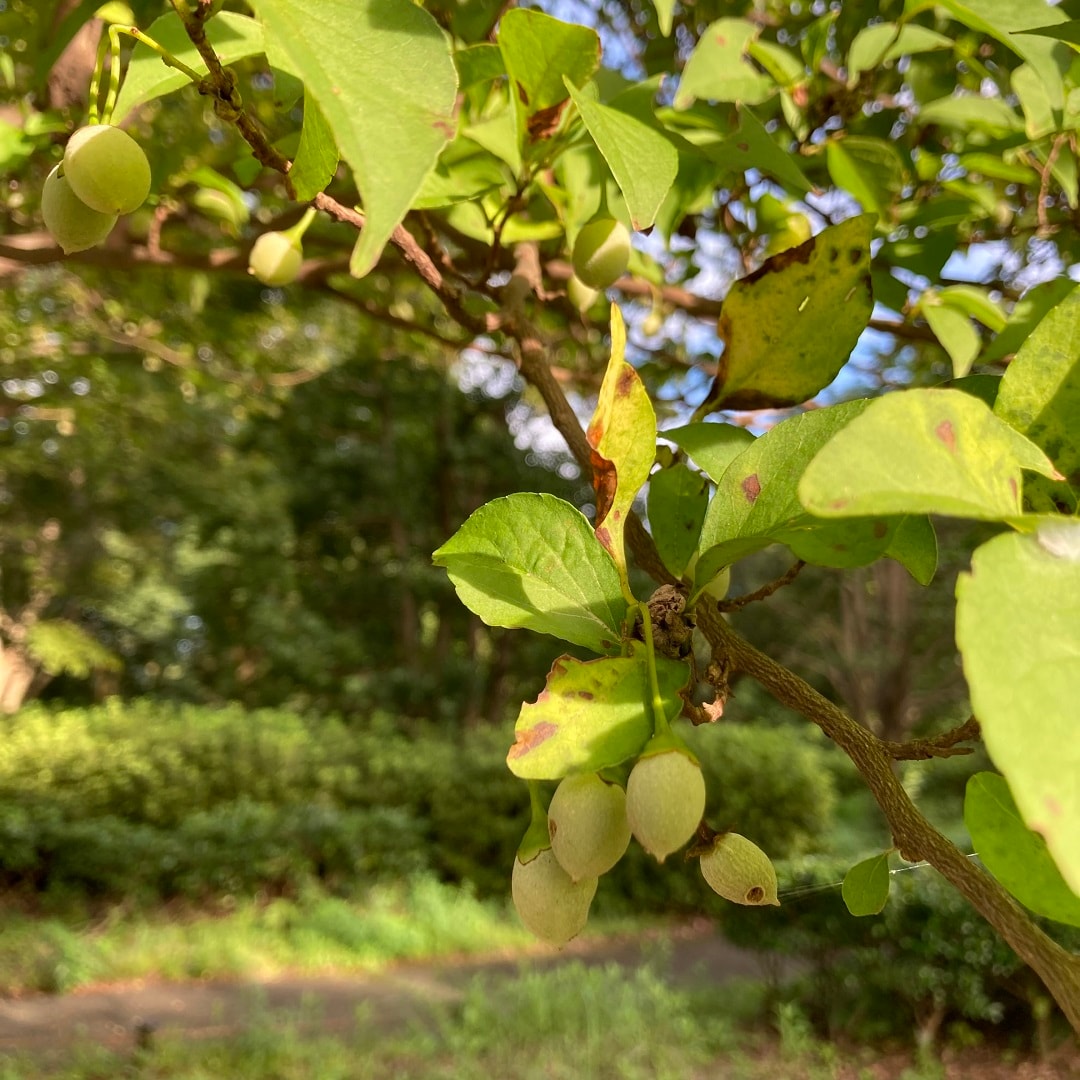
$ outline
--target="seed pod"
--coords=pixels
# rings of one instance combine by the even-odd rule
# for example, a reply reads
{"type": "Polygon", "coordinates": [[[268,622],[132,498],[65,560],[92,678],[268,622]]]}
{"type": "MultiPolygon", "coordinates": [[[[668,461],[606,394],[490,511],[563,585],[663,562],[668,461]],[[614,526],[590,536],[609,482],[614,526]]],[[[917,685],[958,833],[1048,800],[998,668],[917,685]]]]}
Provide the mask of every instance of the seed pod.
{"type": "Polygon", "coordinates": [[[587,921],[588,913],[597,885],[595,877],[574,883],[560,865],[550,848],[545,848],[526,863],[516,857],[512,875],[512,896],[515,907],[525,926],[536,936],[557,947],[563,946],[583,929],[587,921]]]}
{"type": "Polygon", "coordinates": [[[145,153],[129,134],[107,123],[82,127],[72,135],[65,148],[64,173],[77,197],[93,209],[105,214],[128,214],[140,207],[150,192],[151,170],[145,153]]]}
{"type": "Polygon", "coordinates": [[[660,862],[692,838],[704,813],[706,800],[705,783],[700,766],[687,754],[676,748],[641,757],[630,773],[627,784],[627,815],[633,835],[645,849],[660,862]]]}
{"type": "Polygon", "coordinates": [[[62,165],[56,165],[48,175],[43,186],[41,201],[42,216],[47,229],[66,254],[87,249],[103,241],[115,225],[118,217],[114,214],[103,214],[91,208],[81,201],[72,189],[65,175],[61,174],[62,165]]]}
{"type": "Polygon", "coordinates": [[[249,258],[249,272],[264,284],[273,287],[280,287],[291,283],[298,277],[303,258],[301,245],[283,232],[271,231],[260,235],[253,246],[249,258]]]}
{"type": "Polygon", "coordinates": [[[586,287],[600,290],[611,286],[627,269],[631,250],[630,232],[622,223],[611,217],[597,217],[585,224],[577,235],[573,250],[572,260],[575,274],[586,287]]]}
{"type": "Polygon", "coordinates": [[[548,809],[548,823],[552,850],[557,860],[573,881],[597,877],[611,869],[627,850],[631,835],[626,813],[626,796],[620,785],[607,783],[594,773],[569,776],[563,779],[554,793],[548,809]]]}
{"type": "Polygon", "coordinates": [[[766,854],[755,844],[740,834],[727,833],[718,836],[711,850],[700,857],[700,864],[703,875],[711,888],[721,896],[736,903],[754,906],[770,905],[779,906],[777,895],[777,879],[774,867],[766,854]]]}

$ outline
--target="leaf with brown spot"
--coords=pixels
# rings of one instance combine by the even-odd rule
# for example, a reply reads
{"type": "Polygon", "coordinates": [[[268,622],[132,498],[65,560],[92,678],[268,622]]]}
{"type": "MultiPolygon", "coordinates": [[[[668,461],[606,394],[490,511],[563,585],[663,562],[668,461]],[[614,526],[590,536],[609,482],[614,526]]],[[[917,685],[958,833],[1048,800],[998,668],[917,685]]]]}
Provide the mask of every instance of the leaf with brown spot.
{"type": "Polygon", "coordinates": [[[807,467],[799,487],[799,496],[809,512],[828,517],[933,513],[974,519],[1007,521],[1018,518],[1023,511],[1018,493],[1023,469],[1054,478],[1054,466],[1035,444],[996,417],[982,400],[956,389],[911,389],[887,395],[872,402],[861,415],[835,434],[807,467]]]}
{"type": "Polygon", "coordinates": [[[815,564],[840,567],[861,566],[886,554],[902,519],[882,519],[879,515],[837,522],[810,515],[798,500],[798,481],[803,470],[825,444],[868,406],[866,399],[811,411],[785,421],[761,436],[733,459],[719,481],[701,532],[698,559],[695,568],[695,586],[701,587],[726,565],[774,543],[785,543],[796,557],[815,564]]]}
{"type": "MultiPolygon", "coordinates": [[[[613,766],[635,756],[654,733],[648,671],[643,644],[635,643],[631,656],[584,661],[562,656],[549,673],[545,690],[535,702],[523,704],[515,726],[516,740],[508,755],[508,766],[515,775],[525,779],[557,780],[572,772],[590,772],[613,766]]],[[[657,674],[665,716],[673,720],[682,710],[681,692],[687,684],[690,672],[687,664],[657,656],[657,674]]]]}
{"type": "Polygon", "coordinates": [[[870,244],[877,216],[865,215],[834,225],[804,243],[773,256],[756,271],[734,283],[724,301],[717,329],[724,344],[716,378],[698,415],[717,409],[752,409],[800,404],[830,384],[847,360],[872,313],[873,304],[870,281],[870,244]]]}
{"type": "Polygon", "coordinates": [[[656,448],[656,422],[652,404],[634,368],[625,362],[626,329],[619,308],[614,303],[611,307],[611,353],[595,411],[587,429],[587,436],[591,450],[594,489],[597,494],[596,534],[615,561],[628,595],[623,531],[625,520],[638,492],[647,479],[655,458],[656,448]]]}

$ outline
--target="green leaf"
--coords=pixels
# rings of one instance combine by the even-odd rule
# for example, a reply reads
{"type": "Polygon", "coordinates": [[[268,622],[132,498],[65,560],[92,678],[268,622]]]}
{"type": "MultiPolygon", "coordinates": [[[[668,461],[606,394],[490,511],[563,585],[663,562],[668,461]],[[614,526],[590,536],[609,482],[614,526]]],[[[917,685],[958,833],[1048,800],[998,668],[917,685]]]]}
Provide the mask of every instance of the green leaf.
{"type": "Polygon", "coordinates": [[[778,88],[772,78],[757,71],[746,58],[750,41],[758,34],[758,28],[750,21],[734,18],[723,18],[709,25],[699,40],[684,68],[674,100],[675,109],[686,109],[698,98],[717,101],[757,104],[773,96],[778,88]]]}
{"type": "Polygon", "coordinates": [[[852,916],[866,916],[879,914],[883,909],[888,899],[891,881],[888,865],[889,852],[885,852],[858,863],[849,870],[842,883],[842,897],[847,908],[852,916]]]}
{"type": "Polygon", "coordinates": [[[695,573],[695,586],[702,587],[723,567],[774,542],[784,543],[800,558],[826,566],[854,566],[869,563],[885,553],[900,522],[879,517],[845,522],[843,527],[810,516],[796,497],[799,478],[806,465],[830,438],[869,406],[865,399],[804,413],[785,421],[763,434],[730,464],[720,480],[703,524],[695,573]]]}
{"type": "Polygon", "coordinates": [[[473,200],[507,183],[506,169],[499,159],[471,139],[459,135],[442,153],[434,171],[428,176],[414,204],[417,209],[449,206],[459,202],[473,200]]]}
{"type": "MultiPolygon", "coordinates": [[[[654,733],[648,670],[643,650],[638,649],[632,657],[609,658],[584,662],[565,656],[556,661],[536,702],[522,705],[515,727],[515,742],[507,756],[508,767],[522,779],[557,780],[570,773],[595,771],[616,765],[637,755],[654,733]]],[[[689,679],[688,665],[658,656],[656,662],[660,695],[665,714],[672,720],[681,712],[683,702],[679,693],[689,679]]]]}
{"type": "Polygon", "coordinates": [[[1064,276],[1051,281],[1042,283],[1029,290],[1017,301],[1008,317],[1005,327],[989,345],[983,356],[984,362],[1003,359],[1016,353],[1045,316],[1048,311],[1059,303],[1076,288],[1076,283],[1064,276]]]}
{"type": "Polygon", "coordinates": [[[492,501],[474,512],[452,538],[434,553],[433,562],[446,568],[462,602],[490,625],[526,628],[546,633],[600,653],[618,652],[626,606],[615,565],[597,542],[587,518],[571,505],[550,495],[520,493],[492,501]]]}
{"type": "Polygon", "coordinates": [[[873,308],[869,270],[875,215],[863,215],[829,228],[812,239],[769,258],[756,272],[735,282],[724,301],[719,321],[719,333],[725,344],[717,377],[706,401],[712,409],[750,409],[797,404],[807,400],[835,379],[869,320],[873,308]]]}
{"type": "Polygon", "coordinates": [[[593,483],[596,494],[596,536],[613,557],[625,581],[626,567],[624,536],[625,522],[638,492],[649,476],[656,454],[656,421],[652,403],[635,369],[625,361],[626,329],[619,307],[611,304],[611,353],[595,410],[587,429],[587,438],[592,449],[593,483]]]}
{"type": "Polygon", "coordinates": [[[931,520],[923,515],[907,515],[900,521],[885,554],[905,567],[917,583],[927,587],[933,579],[938,564],[938,548],[936,536],[931,520]]]}
{"type": "Polygon", "coordinates": [[[1080,743],[1076,735],[1076,704],[1080,699],[1080,522],[1063,519],[1042,528],[1037,535],[1001,534],[975,550],[971,571],[958,578],[956,632],[974,712],[979,719],[985,744],[994,764],[1005,776],[1025,823],[1045,838],[1050,852],[1071,890],[1080,894],[1080,743]]]}
{"type": "Polygon", "coordinates": [[[1044,317],[1024,343],[1003,376],[994,408],[995,415],[1045,450],[1060,471],[1080,484],[1080,440],[1077,435],[1080,418],[1080,289],[1074,289],[1044,317]]]}
{"type": "Polygon", "coordinates": [[[937,291],[937,297],[943,303],[976,319],[993,332],[1000,332],[1006,324],[1006,316],[999,304],[991,299],[986,289],[968,284],[959,284],[945,287],[937,291]]]}
{"type": "Polygon", "coordinates": [[[657,12],[659,27],[663,36],[666,37],[670,36],[673,18],[674,0],[654,0],[654,5],[657,12]]]}
{"type": "Polygon", "coordinates": [[[992,36],[1010,48],[1032,66],[1046,84],[1052,106],[1059,111],[1063,106],[1063,84],[1062,73],[1068,62],[1057,42],[1044,37],[1026,35],[1022,31],[1039,28],[1046,29],[1048,25],[1065,22],[1067,17],[1063,12],[1044,3],[1030,0],[940,0],[940,6],[950,13],[959,22],[979,32],[992,36]]]}
{"type": "Polygon", "coordinates": [[[884,217],[900,196],[906,181],[906,170],[901,155],[891,143],[883,139],[860,136],[850,136],[841,140],[833,139],[826,145],[826,160],[829,172],[835,184],[852,194],[864,209],[884,217]]]}
{"type": "Polygon", "coordinates": [[[627,112],[595,102],[588,94],[578,92],[570,81],[566,79],[566,87],[578,110],[587,129],[608,165],[626,200],[633,228],[640,231],[650,227],[678,172],[678,154],[672,142],[654,126],[627,112]]]}
{"type": "Polygon", "coordinates": [[[501,50],[497,45],[484,43],[458,50],[454,54],[454,60],[459,79],[459,89],[464,90],[481,83],[492,81],[505,75],[506,69],[501,50]]]}
{"type": "Polygon", "coordinates": [[[1073,19],[1054,25],[1041,26],[1019,31],[1017,33],[1041,36],[1064,42],[1080,49],[1080,19],[1073,19]]]}
{"type": "Polygon", "coordinates": [[[708,505],[708,480],[681,462],[676,462],[670,466],[653,473],[649,479],[648,514],[650,529],[660,555],[666,567],[677,578],[681,577],[697,548],[698,540],[708,505]]]}
{"type": "MultiPolygon", "coordinates": [[[[132,52],[113,113],[113,122],[119,124],[136,108],[147,102],[190,84],[191,80],[183,73],[164,64],[159,54],[138,42],[132,52]]],[[[264,52],[263,29],[254,19],[231,12],[222,12],[205,24],[206,36],[224,65],[264,52]]],[[[171,12],[155,20],[146,32],[165,49],[188,66],[205,75],[207,68],[188,36],[178,16],[171,12]]]]}
{"type": "Polygon", "coordinates": [[[902,56],[928,51],[953,47],[953,41],[947,37],[920,25],[914,24],[879,23],[862,29],[856,35],[848,51],[847,63],[849,88],[855,86],[862,72],[874,69],[902,56]]]}
{"type": "Polygon", "coordinates": [[[660,437],[672,442],[685,452],[696,465],[706,473],[711,480],[718,481],[733,460],[755,440],[753,434],[748,429],[725,423],[697,422],[660,432],[660,437]]]}
{"type": "Polygon", "coordinates": [[[305,97],[316,101],[342,156],[353,171],[361,196],[366,220],[350,261],[350,273],[360,278],[374,266],[391,234],[405,215],[456,126],[454,113],[457,79],[448,39],[430,14],[414,4],[390,0],[253,0],[252,5],[263,24],[269,61],[304,78],[305,97]]]}
{"type": "Polygon", "coordinates": [[[26,648],[29,655],[50,675],[68,674],[76,678],[87,678],[96,670],[118,671],[123,667],[120,659],[77,624],[63,618],[37,621],[27,631],[26,648]]]}
{"type": "Polygon", "coordinates": [[[338,152],[332,133],[315,100],[305,96],[303,122],[299,145],[289,173],[289,178],[298,201],[308,202],[325,189],[333,178],[339,162],[338,152]]]}
{"type": "Polygon", "coordinates": [[[1024,122],[1021,116],[1003,100],[972,95],[942,98],[924,105],[919,110],[917,121],[920,125],[936,124],[962,130],[977,130],[993,138],[1000,138],[1024,131],[1024,122]]]}
{"type": "Polygon", "coordinates": [[[948,354],[952,363],[954,377],[959,378],[968,374],[979,352],[981,341],[978,331],[973,327],[967,314],[940,301],[935,293],[928,291],[923,297],[921,311],[934,335],[948,354]]]}
{"type": "Polygon", "coordinates": [[[824,446],[806,470],[799,485],[799,496],[809,512],[830,517],[882,514],[932,513],[986,520],[1008,520],[1020,517],[1022,469],[1053,477],[1054,467],[1037,446],[998,419],[982,401],[958,390],[914,389],[890,394],[876,400],[824,446]]]}
{"type": "Polygon", "coordinates": [[[510,82],[510,94],[516,117],[519,147],[545,135],[568,99],[564,78],[576,87],[584,86],[598,69],[600,60],[599,36],[591,28],[567,23],[532,9],[514,8],[504,14],[499,22],[498,40],[510,82]]]}
{"type": "Polygon", "coordinates": [[[1025,128],[1028,139],[1036,140],[1053,133],[1057,129],[1058,125],[1054,110],[1050,102],[1046,86],[1036,71],[1028,64],[1022,64],[1011,73],[1011,87],[1019,102],[1025,118],[1025,128]]]}
{"type": "Polygon", "coordinates": [[[1080,897],[1069,888],[1049,853],[1044,839],[1024,824],[1005,779],[995,773],[981,772],[970,777],[967,783],[964,807],[964,820],[979,858],[990,873],[1018,900],[1033,913],[1080,928],[1080,897]]]}

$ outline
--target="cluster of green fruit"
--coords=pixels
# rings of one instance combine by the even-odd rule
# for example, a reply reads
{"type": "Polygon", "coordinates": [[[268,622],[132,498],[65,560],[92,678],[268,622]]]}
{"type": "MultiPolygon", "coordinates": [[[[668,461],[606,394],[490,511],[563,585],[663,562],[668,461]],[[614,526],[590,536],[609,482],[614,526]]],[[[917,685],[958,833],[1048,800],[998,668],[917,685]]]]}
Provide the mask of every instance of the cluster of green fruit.
{"type": "Polygon", "coordinates": [[[66,254],[87,249],[103,241],[115,225],[119,215],[131,213],[142,205],[150,191],[151,170],[145,153],[127,133],[110,124],[92,124],[76,131],[68,141],[63,159],[49,174],[43,187],[41,206],[45,226],[66,254]]]}
{"type": "MultiPolygon", "coordinates": [[[[519,849],[512,875],[512,899],[522,920],[531,932],[552,945],[563,946],[584,928],[600,876],[614,866],[624,854],[632,836],[661,863],[697,835],[706,804],[706,787],[700,766],[684,745],[668,733],[650,740],[630,773],[625,788],[594,773],[571,774],[560,782],[548,807],[546,829],[538,833],[532,826],[519,849]]],[[[778,905],[776,875],[770,860],[760,848],[738,833],[717,834],[690,852],[699,856],[704,878],[715,892],[733,902],[750,905],[778,905]]]]}

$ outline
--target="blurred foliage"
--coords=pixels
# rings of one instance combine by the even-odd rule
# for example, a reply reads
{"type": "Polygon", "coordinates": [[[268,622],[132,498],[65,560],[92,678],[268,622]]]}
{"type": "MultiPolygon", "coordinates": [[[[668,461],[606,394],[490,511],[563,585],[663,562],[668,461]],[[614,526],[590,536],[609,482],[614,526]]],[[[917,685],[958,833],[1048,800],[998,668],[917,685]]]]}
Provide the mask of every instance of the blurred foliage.
{"type": "MultiPolygon", "coordinates": [[[[294,891],[310,880],[341,890],[426,868],[447,881],[468,882],[483,894],[501,895],[529,810],[520,785],[504,766],[510,734],[493,726],[462,733],[424,723],[407,730],[383,713],[360,725],[269,710],[221,709],[113,699],[100,708],[53,711],[30,705],[10,725],[0,746],[0,883],[23,894],[66,891],[93,897],[204,898],[269,890],[294,891]]],[[[831,827],[832,783],[823,748],[795,734],[757,740],[748,728],[727,724],[700,734],[693,743],[706,769],[733,779],[729,789],[718,783],[715,821],[737,826],[781,856],[821,848],[831,827]]],[[[603,885],[609,910],[693,910],[721,904],[705,886],[693,863],[661,868],[635,846],[603,885]]]]}

